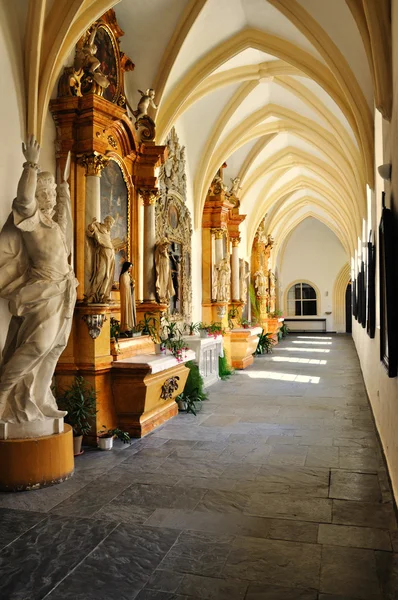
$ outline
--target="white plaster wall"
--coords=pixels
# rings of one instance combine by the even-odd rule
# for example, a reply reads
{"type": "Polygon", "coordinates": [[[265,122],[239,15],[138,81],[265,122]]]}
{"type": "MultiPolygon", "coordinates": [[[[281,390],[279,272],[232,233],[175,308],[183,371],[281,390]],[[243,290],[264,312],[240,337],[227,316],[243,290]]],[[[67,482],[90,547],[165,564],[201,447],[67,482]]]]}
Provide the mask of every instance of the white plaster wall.
{"type": "Polygon", "coordinates": [[[325,312],[333,311],[333,291],[337,276],[348,259],[342,245],[334,233],[325,225],[313,217],[308,217],[295,228],[286,244],[283,254],[278,256],[277,264],[279,273],[279,290],[280,296],[279,305],[286,315],[285,293],[294,282],[304,281],[314,284],[319,291],[317,309],[318,317],[327,318],[327,331],[336,331],[333,312],[329,317],[325,312]]]}
{"type": "MultiPolygon", "coordinates": [[[[12,201],[15,197],[18,181],[21,174],[24,159],[21,149],[21,143],[25,136],[25,92],[23,76],[22,35],[24,23],[20,9],[22,8],[19,2],[14,3],[13,7],[7,2],[2,1],[0,5],[0,54],[2,58],[2,67],[0,71],[0,85],[3,92],[0,98],[0,128],[2,136],[2,143],[0,153],[0,228],[3,226],[10,212],[12,201]]],[[[0,298],[0,351],[3,347],[10,317],[6,301],[0,298]]]]}
{"type": "MultiPolygon", "coordinates": [[[[372,341],[367,335],[365,330],[353,319],[353,336],[359,357],[367,391],[382,444],[387,463],[396,501],[398,500],[398,378],[389,378],[385,369],[379,358],[380,346],[379,305],[378,293],[376,297],[377,317],[376,337],[372,341]]],[[[376,188],[374,197],[376,206],[373,206],[372,215],[375,215],[375,222],[370,225],[377,231],[381,213],[381,191],[385,189],[387,196],[387,205],[390,205],[390,185],[382,181],[377,172],[377,166],[387,162],[392,162],[392,173],[391,190],[396,199],[398,198],[398,156],[396,150],[398,142],[398,0],[392,0],[392,30],[393,52],[393,116],[390,124],[382,120],[380,115],[376,113],[375,124],[375,135],[376,145],[375,158],[376,188]]],[[[377,263],[376,289],[378,289],[378,282],[379,276],[377,263]]],[[[398,206],[396,200],[394,210],[397,215],[398,206]]]]}

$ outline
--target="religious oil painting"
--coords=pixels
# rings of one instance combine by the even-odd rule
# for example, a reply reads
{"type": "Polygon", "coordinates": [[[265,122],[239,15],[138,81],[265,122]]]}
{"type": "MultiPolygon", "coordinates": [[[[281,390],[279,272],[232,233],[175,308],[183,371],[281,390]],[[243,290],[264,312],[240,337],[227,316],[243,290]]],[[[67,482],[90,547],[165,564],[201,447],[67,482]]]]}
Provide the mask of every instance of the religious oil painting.
{"type": "Polygon", "coordinates": [[[104,169],[100,178],[101,194],[101,222],[108,215],[112,216],[115,221],[111,231],[111,236],[115,249],[116,254],[115,275],[115,281],[118,282],[122,264],[128,259],[128,204],[128,189],[124,179],[122,170],[118,163],[114,160],[110,160],[108,164],[104,169]]]}
{"type": "Polygon", "coordinates": [[[110,34],[105,27],[99,27],[95,37],[95,44],[97,48],[96,56],[101,63],[100,70],[107,78],[109,82],[109,86],[104,90],[103,97],[110,102],[114,102],[118,94],[119,81],[118,80],[118,61],[112,39],[110,34]]]}

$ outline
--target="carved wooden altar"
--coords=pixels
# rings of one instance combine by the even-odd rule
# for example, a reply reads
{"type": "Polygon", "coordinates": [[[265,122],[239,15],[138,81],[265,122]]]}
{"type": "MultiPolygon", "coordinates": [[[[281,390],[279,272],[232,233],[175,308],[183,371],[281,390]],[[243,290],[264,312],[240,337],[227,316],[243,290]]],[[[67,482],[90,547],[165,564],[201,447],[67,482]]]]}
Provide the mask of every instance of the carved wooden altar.
{"type": "Polygon", "coordinates": [[[57,163],[62,173],[69,151],[71,156],[70,184],[75,241],[75,272],[80,284],[78,288],[78,299],[69,343],[59,362],[56,372],[57,387],[67,386],[75,375],[81,374],[92,384],[97,394],[98,410],[95,428],[99,429],[103,424],[112,428],[118,424],[112,394],[112,362],[109,321],[112,315],[118,317],[120,312],[119,298],[117,286],[118,272],[123,261],[128,260],[133,263],[133,275],[137,290],[141,288],[139,262],[144,260],[139,242],[139,233],[142,228],[140,205],[144,196],[156,196],[158,191],[155,171],[164,162],[165,148],[154,144],[154,131],[144,130],[131,120],[127,112],[124,85],[124,73],[133,69],[135,64],[120,50],[120,40],[123,32],[117,24],[114,11],[109,9],[77,42],[74,65],[66,68],[59,81],[58,97],[49,103],[56,126],[56,151],[57,163]],[[117,223],[112,236],[117,258],[115,279],[111,305],[84,304],[84,296],[87,285],[87,251],[85,233],[88,224],[95,218],[101,221],[110,213],[117,223]],[[95,55],[88,51],[95,46],[95,55]]]}

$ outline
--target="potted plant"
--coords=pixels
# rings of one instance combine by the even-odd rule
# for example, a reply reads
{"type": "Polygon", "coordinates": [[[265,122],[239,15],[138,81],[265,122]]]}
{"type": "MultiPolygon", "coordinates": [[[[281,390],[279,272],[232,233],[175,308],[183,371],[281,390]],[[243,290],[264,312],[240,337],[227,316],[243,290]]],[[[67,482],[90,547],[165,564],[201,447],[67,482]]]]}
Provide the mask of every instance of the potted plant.
{"type": "Polygon", "coordinates": [[[117,342],[119,338],[120,334],[120,321],[117,319],[111,316],[110,321],[110,338],[116,341],[117,342]]]}
{"type": "Polygon", "coordinates": [[[201,322],[199,325],[199,333],[201,338],[207,338],[208,336],[208,331],[209,325],[204,324],[206,323],[201,322]]]}
{"type": "Polygon", "coordinates": [[[72,427],[73,431],[74,455],[77,456],[83,453],[81,449],[83,435],[87,435],[90,431],[92,422],[97,412],[96,407],[96,391],[80,376],[76,376],[73,383],[67,388],[62,393],[58,400],[59,409],[68,411],[64,421],[72,427]]]}
{"type": "Polygon", "coordinates": [[[139,324],[140,328],[141,326],[142,335],[148,335],[152,337],[152,339],[157,336],[157,332],[159,324],[158,320],[155,315],[156,314],[147,311],[144,315],[143,320],[139,324]]]}
{"type": "Polygon", "coordinates": [[[133,326],[132,331],[132,337],[140,337],[142,334],[142,323],[140,322],[136,324],[138,325],[133,326]]]}
{"type": "Polygon", "coordinates": [[[259,340],[255,353],[257,355],[262,355],[265,353],[271,353],[272,351],[272,346],[275,342],[272,338],[270,333],[266,333],[262,332],[261,334],[258,334],[259,340]]]}
{"type": "Polygon", "coordinates": [[[251,327],[251,321],[248,320],[244,318],[243,317],[240,321],[241,327],[245,329],[247,329],[251,327]]]}
{"type": "Polygon", "coordinates": [[[199,331],[200,327],[201,324],[198,322],[196,323],[192,322],[188,324],[185,324],[184,328],[189,330],[189,335],[192,336],[199,331]]]}
{"type": "Polygon", "coordinates": [[[204,389],[204,383],[198,367],[196,363],[190,361],[185,364],[190,370],[183,392],[176,397],[176,401],[178,405],[179,410],[189,412],[196,415],[201,402],[207,399],[207,395],[204,389]]]}
{"type": "Polygon", "coordinates": [[[121,430],[117,428],[111,429],[107,429],[105,425],[103,425],[101,430],[98,433],[97,439],[98,443],[98,447],[102,450],[111,450],[113,447],[113,440],[116,438],[120,439],[124,443],[131,443],[131,439],[129,433],[121,430]]]}
{"type": "Polygon", "coordinates": [[[212,322],[208,328],[208,335],[214,336],[214,338],[225,335],[225,331],[223,327],[221,322],[212,322]]]}

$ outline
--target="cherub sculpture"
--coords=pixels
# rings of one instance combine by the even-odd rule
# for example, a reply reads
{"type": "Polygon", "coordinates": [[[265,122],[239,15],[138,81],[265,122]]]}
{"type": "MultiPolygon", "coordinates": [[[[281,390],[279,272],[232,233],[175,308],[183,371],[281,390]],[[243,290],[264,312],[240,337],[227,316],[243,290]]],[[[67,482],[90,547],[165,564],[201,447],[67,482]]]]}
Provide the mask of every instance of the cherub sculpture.
{"type": "Polygon", "coordinates": [[[140,90],[137,91],[141,94],[141,98],[137,106],[136,110],[132,111],[137,122],[143,117],[148,115],[148,109],[150,105],[155,109],[159,108],[154,101],[155,96],[155,92],[151,87],[144,92],[140,90]]]}
{"type": "Polygon", "coordinates": [[[239,193],[239,189],[240,191],[242,189],[240,185],[241,179],[240,177],[234,177],[236,178],[231,178],[232,185],[229,191],[229,194],[232,196],[237,197],[239,193]]]}

